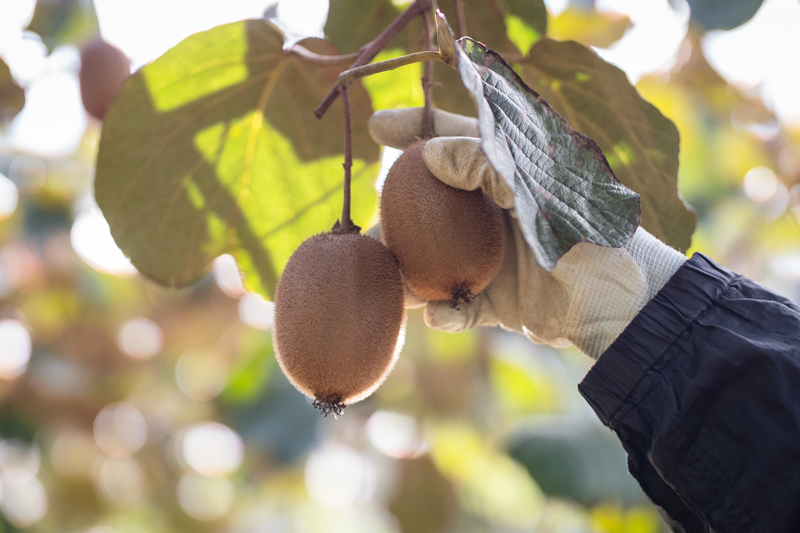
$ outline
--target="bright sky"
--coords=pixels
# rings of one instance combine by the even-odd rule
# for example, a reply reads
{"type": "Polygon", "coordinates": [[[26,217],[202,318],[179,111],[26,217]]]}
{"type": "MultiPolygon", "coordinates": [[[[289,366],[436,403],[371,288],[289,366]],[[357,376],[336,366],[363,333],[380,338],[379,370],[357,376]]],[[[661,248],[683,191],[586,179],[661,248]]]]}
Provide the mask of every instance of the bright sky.
{"type": "MultiPolygon", "coordinates": [[[[73,46],[61,46],[48,56],[38,36],[23,31],[32,15],[36,0],[0,0],[0,55],[8,64],[17,80],[26,90],[26,107],[14,120],[5,139],[0,131],[0,144],[47,158],[69,157],[75,151],[88,123],[80,101],[77,79],[79,53],[73,46]]],[[[800,3],[796,0],[765,0],[764,5],[750,22],[730,32],[712,32],[704,37],[703,46],[711,64],[733,84],[762,95],[784,124],[800,128],[800,70],[789,63],[800,48],[800,3]]],[[[134,69],[156,58],[191,34],[231,21],[260,16],[278,0],[94,0],[103,38],[119,47],[131,58],[134,69]]],[[[600,11],[626,13],[634,24],[622,39],[606,50],[597,50],[602,57],[620,66],[634,82],[644,75],[666,71],[675,64],[687,29],[689,10],[684,0],[595,0],[600,11]]],[[[85,247],[78,241],[77,248],[87,262],[100,269],[116,273],[131,272],[131,267],[118,250],[105,255],[106,266],[99,264],[100,251],[92,249],[114,246],[102,217],[91,202],[87,203],[73,230],[73,240],[86,240],[85,247]]],[[[276,6],[279,23],[292,40],[312,35],[321,36],[327,10],[327,0],[280,0],[276,6]]],[[[551,12],[558,15],[570,0],[545,0],[551,12]]]]}

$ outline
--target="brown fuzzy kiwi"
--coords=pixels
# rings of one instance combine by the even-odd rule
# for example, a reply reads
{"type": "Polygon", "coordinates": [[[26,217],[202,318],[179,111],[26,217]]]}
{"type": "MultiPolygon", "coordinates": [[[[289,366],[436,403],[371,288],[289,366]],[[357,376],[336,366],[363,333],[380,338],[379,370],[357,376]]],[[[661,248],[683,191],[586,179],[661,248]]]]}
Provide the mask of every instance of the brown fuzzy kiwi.
{"type": "Polygon", "coordinates": [[[326,233],[314,236],[303,242],[292,255],[278,283],[275,298],[275,320],[274,337],[277,359],[286,376],[298,390],[315,400],[314,405],[327,414],[331,412],[338,416],[347,405],[365,398],[379,386],[393,367],[401,346],[405,315],[403,304],[404,290],[398,265],[391,251],[375,239],[355,233],[326,233]]]}
{"type": "Polygon", "coordinates": [[[130,62],[123,52],[112,45],[98,38],[88,43],[81,51],[81,65],[79,77],[82,101],[87,112],[96,118],[103,120],[109,106],[124,82],[130,74],[130,62]]]}
{"type": "Polygon", "coordinates": [[[485,288],[501,268],[504,254],[505,234],[502,210],[492,199],[479,190],[469,191],[454,188],[438,180],[428,169],[422,157],[422,151],[427,141],[420,141],[407,148],[390,169],[383,188],[380,202],[383,240],[396,256],[406,283],[413,292],[424,299],[438,301],[449,300],[454,308],[460,301],[468,302],[485,288]]]}

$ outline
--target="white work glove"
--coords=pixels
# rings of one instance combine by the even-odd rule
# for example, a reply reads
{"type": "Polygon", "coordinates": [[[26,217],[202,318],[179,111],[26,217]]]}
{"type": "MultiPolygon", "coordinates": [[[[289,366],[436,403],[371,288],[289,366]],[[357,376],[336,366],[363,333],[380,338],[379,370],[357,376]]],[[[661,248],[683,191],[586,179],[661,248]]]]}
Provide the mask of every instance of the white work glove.
{"type": "MultiPolygon", "coordinates": [[[[555,346],[571,343],[596,360],[619,335],[643,307],[665,284],[687,258],[639,227],[629,242],[621,248],[605,247],[589,243],[578,243],[559,259],[553,271],[549,272],[537,264],[533,251],[527,244],[513,209],[513,192],[492,167],[480,148],[479,139],[475,138],[477,127],[474,120],[435,110],[434,127],[438,135],[442,124],[449,135],[468,134],[464,137],[437,137],[429,141],[422,152],[425,163],[435,176],[448,185],[465,190],[481,189],[505,210],[507,236],[504,262],[499,273],[486,289],[469,304],[462,303],[454,310],[448,302],[427,302],[424,319],[431,327],[454,332],[480,325],[492,326],[496,325],[525,334],[530,340],[555,346]]],[[[370,131],[377,142],[402,150],[417,138],[421,129],[421,108],[378,111],[370,119],[370,131]]]]}

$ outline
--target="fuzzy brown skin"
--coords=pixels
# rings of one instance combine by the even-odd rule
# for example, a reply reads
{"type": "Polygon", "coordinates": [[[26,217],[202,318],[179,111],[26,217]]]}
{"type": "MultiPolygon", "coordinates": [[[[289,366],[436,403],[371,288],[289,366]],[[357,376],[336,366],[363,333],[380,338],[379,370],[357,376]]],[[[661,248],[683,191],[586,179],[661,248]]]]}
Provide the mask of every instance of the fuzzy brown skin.
{"type": "Polygon", "coordinates": [[[438,180],[428,169],[423,160],[422,151],[426,141],[420,141],[407,148],[389,171],[383,189],[380,203],[383,240],[396,256],[406,283],[413,292],[424,299],[438,301],[449,300],[456,304],[459,299],[468,301],[468,294],[476,295],[484,289],[499,271],[504,257],[505,235],[502,209],[480,190],[466,191],[454,188],[438,180]]]}
{"type": "Polygon", "coordinates": [[[87,112],[96,118],[103,120],[109,106],[124,82],[130,74],[130,62],[123,52],[110,44],[98,38],[92,41],[81,50],[81,65],[79,77],[82,101],[87,112]]]}
{"type": "Polygon", "coordinates": [[[338,415],[337,408],[361,400],[377,388],[394,365],[398,343],[405,317],[403,304],[404,290],[399,269],[392,252],[377,240],[358,234],[327,234],[315,235],[302,243],[290,258],[276,289],[274,338],[278,362],[288,378],[298,390],[315,399],[326,414],[325,406],[338,415]]]}

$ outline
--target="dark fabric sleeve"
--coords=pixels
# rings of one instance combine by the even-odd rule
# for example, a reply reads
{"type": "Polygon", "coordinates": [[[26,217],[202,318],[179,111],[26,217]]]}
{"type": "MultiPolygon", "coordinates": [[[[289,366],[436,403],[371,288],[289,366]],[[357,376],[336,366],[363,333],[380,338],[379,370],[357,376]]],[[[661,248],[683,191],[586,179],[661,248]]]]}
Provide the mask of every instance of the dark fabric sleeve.
{"type": "Polygon", "coordinates": [[[800,532],[800,308],[758,284],[721,267],[700,253],[687,261],[599,359],[578,388],[603,422],[618,435],[629,455],[629,469],[652,500],[663,510],[676,531],[728,533],[736,532],[759,533],[800,532]]]}

